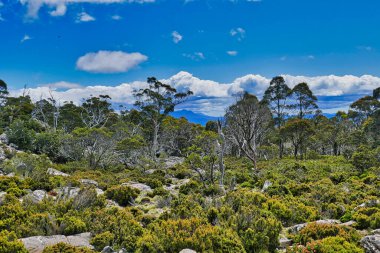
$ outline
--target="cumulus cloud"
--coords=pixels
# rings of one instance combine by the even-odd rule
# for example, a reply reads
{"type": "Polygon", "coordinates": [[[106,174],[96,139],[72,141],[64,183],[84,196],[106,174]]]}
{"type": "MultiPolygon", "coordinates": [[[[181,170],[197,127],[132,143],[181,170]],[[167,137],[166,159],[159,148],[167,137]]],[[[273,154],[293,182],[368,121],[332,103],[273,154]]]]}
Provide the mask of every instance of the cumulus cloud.
{"type": "Polygon", "coordinates": [[[77,61],[76,65],[77,69],[89,72],[96,73],[119,73],[126,72],[144,62],[149,58],[142,54],[137,52],[133,53],[128,53],[121,51],[99,51],[95,52],[88,53],[80,57],[77,61]]]}
{"type": "MultiPolygon", "coordinates": [[[[212,116],[222,116],[226,108],[235,101],[234,95],[242,91],[247,91],[261,98],[271,79],[260,75],[250,74],[237,78],[231,82],[223,83],[211,80],[206,80],[198,78],[187,72],[181,71],[175,75],[161,81],[171,85],[179,91],[191,90],[195,93],[188,102],[181,105],[178,109],[184,109],[212,116]]],[[[287,84],[292,87],[301,82],[307,82],[314,93],[320,100],[319,104],[324,112],[332,113],[338,110],[346,110],[351,102],[364,95],[372,93],[372,90],[380,86],[380,78],[368,75],[358,76],[347,75],[345,76],[318,76],[312,77],[284,75],[283,76],[287,84]]],[[[51,91],[53,96],[61,101],[72,101],[78,104],[84,99],[91,95],[96,96],[103,94],[109,95],[114,103],[122,103],[131,106],[134,102],[133,91],[142,88],[147,87],[147,82],[136,81],[135,82],[125,83],[115,86],[98,85],[81,87],[77,84],[63,82],[59,82],[55,84],[44,84],[39,87],[29,89],[29,94],[33,100],[39,100],[43,95],[47,97],[51,91]]],[[[10,95],[21,95],[24,90],[13,90],[10,95]]]]}
{"type": "Polygon", "coordinates": [[[178,43],[183,39],[183,37],[179,32],[175,31],[174,30],[171,34],[173,42],[177,44],[178,43]]]}
{"type": "Polygon", "coordinates": [[[192,60],[197,61],[204,60],[205,58],[204,54],[201,52],[195,52],[191,54],[184,53],[183,55],[182,53],[183,56],[192,60]]]}
{"type": "Polygon", "coordinates": [[[32,18],[37,18],[39,12],[42,7],[47,6],[51,11],[49,12],[51,16],[64,16],[67,10],[67,6],[71,4],[86,3],[100,4],[123,3],[151,3],[156,1],[154,0],[19,0],[23,5],[27,6],[27,17],[32,18]]]}
{"type": "Polygon", "coordinates": [[[77,23],[84,22],[88,22],[95,21],[95,18],[87,13],[86,12],[82,12],[78,14],[76,21],[77,23]]]}
{"type": "Polygon", "coordinates": [[[243,28],[239,27],[237,28],[235,28],[230,30],[230,34],[232,37],[236,37],[238,41],[240,41],[244,39],[245,37],[246,32],[243,28]]]}
{"type": "Polygon", "coordinates": [[[227,51],[226,53],[231,56],[235,56],[239,53],[236,51],[227,51]]]}
{"type": "Polygon", "coordinates": [[[111,19],[115,20],[119,20],[123,19],[122,16],[118,15],[115,15],[111,16],[111,19]]]}
{"type": "Polygon", "coordinates": [[[23,42],[33,39],[28,35],[26,33],[20,41],[20,43],[25,43],[23,42]]]}

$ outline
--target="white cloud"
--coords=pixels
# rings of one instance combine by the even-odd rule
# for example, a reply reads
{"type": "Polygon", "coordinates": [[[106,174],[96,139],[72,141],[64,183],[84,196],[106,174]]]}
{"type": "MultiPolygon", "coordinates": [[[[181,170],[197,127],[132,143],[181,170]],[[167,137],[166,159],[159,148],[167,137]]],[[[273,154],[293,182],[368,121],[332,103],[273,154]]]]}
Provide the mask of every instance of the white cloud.
{"type": "Polygon", "coordinates": [[[133,53],[128,53],[120,51],[100,51],[88,53],[82,56],[77,60],[76,67],[81,70],[89,72],[98,73],[117,73],[126,72],[131,69],[137,66],[141,63],[147,61],[148,57],[142,54],[137,52],[133,53]]]}
{"type": "Polygon", "coordinates": [[[173,42],[177,44],[178,43],[183,39],[183,36],[179,33],[177,31],[173,31],[171,34],[173,42]]]}
{"type": "Polygon", "coordinates": [[[20,43],[24,43],[24,42],[32,39],[29,35],[25,34],[24,36],[20,41],[20,43]]]}
{"type": "Polygon", "coordinates": [[[119,20],[123,19],[123,17],[119,15],[115,15],[111,16],[111,19],[115,20],[119,20]]]}
{"type": "Polygon", "coordinates": [[[84,22],[88,22],[95,21],[95,18],[87,13],[86,12],[82,12],[78,14],[77,17],[76,21],[77,23],[84,22]]]}
{"type": "MultiPolygon", "coordinates": [[[[184,91],[188,89],[192,90],[194,94],[190,101],[181,105],[178,109],[186,109],[198,113],[202,113],[212,116],[222,116],[226,108],[235,101],[233,95],[244,90],[261,97],[269,84],[270,79],[259,75],[250,74],[237,78],[231,82],[223,83],[211,80],[205,80],[198,78],[187,72],[181,71],[175,75],[162,81],[171,85],[180,91],[184,91]]],[[[332,113],[338,110],[346,110],[354,97],[367,94],[371,94],[372,90],[380,86],[380,77],[370,76],[372,75],[354,76],[350,75],[342,76],[318,76],[312,77],[284,75],[283,76],[287,84],[292,87],[301,82],[307,82],[314,93],[319,96],[326,96],[331,98],[321,98],[320,105],[324,112],[332,113]]],[[[130,105],[134,104],[133,90],[143,88],[147,86],[146,82],[138,81],[113,86],[97,85],[84,87],[74,83],[59,82],[54,84],[44,84],[39,87],[29,89],[29,94],[34,101],[48,96],[50,91],[52,91],[53,96],[61,102],[68,101],[72,101],[77,104],[91,95],[96,96],[103,94],[109,95],[114,103],[124,103],[130,105]]],[[[11,95],[22,95],[23,89],[11,91],[11,95]]]]}
{"type": "Polygon", "coordinates": [[[312,60],[316,59],[315,58],[315,56],[313,55],[309,55],[308,54],[307,59],[312,60]]]}
{"type": "Polygon", "coordinates": [[[204,54],[201,52],[195,52],[191,54],[184,53],[183,55],[182,53],[183,56],[192,60],[197,61],[204,60],[205,58],[204,54]]]}
{"type": "Polygon", "coordinates": [[[231,56],[235,56],[239,53],[236,51],[227,51],[226,53],[231,56]]]}
{"type": "Polygon", "coordinates": [[[40,85],[40,86],[44,87],[48,87],[55,90],[60,89],[67,89],[82,88],[82,86],[80,84],[63,81],[60,81],[60,82],[44,84],[40,85]]]}
{"type": "Polygon", "coordinates": [[[230,34],[232,37],[236,37],[238,41],[240,41],[244,39],[245,37],[246,32],[243,28],[239,27],[237,28],[235,28],[230,30],[230,34]]]}
{"type": "Polygon", "coordinates": [[[37,18],[39,12],[42,7],[46,6],[52,10],[48,13],[53,16],[64,16],[67,10],[67,5],[73,4],[88,3],[96,4],[127,3],[151,3],[156,1],[154,0],[19,0],[21,4],[26,5],[27,7],[27,17],[32,18],[37,18]]]}

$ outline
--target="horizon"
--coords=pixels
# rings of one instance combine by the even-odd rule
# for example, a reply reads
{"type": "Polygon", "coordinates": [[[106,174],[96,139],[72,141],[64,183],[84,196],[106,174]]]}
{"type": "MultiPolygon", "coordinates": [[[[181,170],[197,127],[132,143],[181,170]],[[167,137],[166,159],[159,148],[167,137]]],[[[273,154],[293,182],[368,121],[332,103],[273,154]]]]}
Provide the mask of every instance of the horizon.
{"type": "Polygon", "coordinates": [[[41,0],[0,0],[0,32],[8,36],[1,41],[0,56],[4,61],[0,66],[0,76],[8,85],[12,95],[20,95],[26,85],[33,100],[48,95],[51,88],[58,99],[77,103],[91,95],[109,94],[116,104],[133,105],[132,90],[143,86],[148,76],[154,76],[180,90],[191,89],[195,95],[177,109],[219,118],[233,101],[233,94],[245,90],[261,98],[272,77],[282,74],[290,88],[301,82],[307,82],[314,93],[319,99],[319,105],[324,113],[334,113],[340,110],[347,111],[349,104],[362,96],[370,95],[372,90],[380,86],[379,52],[380,34],[375,32],[380,25],[380,19],[375,10],[380,8],[380,3],[367,0],[360,3],[353,1],[314,1],[301,2],[293,0],[280,1],[276,0],[193,1],[137,0],[130,1],[118,0],[87,0],[83,1],[59,0],[55,1],[41,0]]]}

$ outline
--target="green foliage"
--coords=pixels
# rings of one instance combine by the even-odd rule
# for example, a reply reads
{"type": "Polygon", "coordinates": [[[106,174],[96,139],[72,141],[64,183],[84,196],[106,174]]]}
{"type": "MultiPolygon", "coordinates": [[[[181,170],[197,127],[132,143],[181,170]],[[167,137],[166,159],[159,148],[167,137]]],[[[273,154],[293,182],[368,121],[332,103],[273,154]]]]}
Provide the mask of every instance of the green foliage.
{"type": "Polygon", "coordinates": [[[2,230],[0,233],[0,252],[5,253],[28,253],[21,241],[18,241],[18,240],[15,233],[13,232],[9,232],[6,230],[2,230]]]}
{"type": "Polygon", "coordinates": [[[107,198],[111,199],[115,201],[119,204],[123,206],[131,205],[136,197],[138,196],[139,192],[137,189],[128,187],[129,186],[116,186],[109,188],[105,193],[107,197],[107,198]]]}
{"type": "Polygon", "coordinates": [[[90,244],[94,246],[95,250],[100,251],[102,251],[104,247],[108,246],[112,246],[114,240],[114,236],[111,232],[107,231],[96,235],[91,239],[90,244]]]}
{"type": "Polygon", "coordinates": [[[68,244],[63,243],[59,243],[51,246],[48,246],[44,249],[42,253],[93,253],[93,251],[87,248],[80,248],[72,246],[68,244]]]}
{"type": "Polygon", "coordinates": [[[203,220],[195,218],[190,219],[172,220],[154,222],[148,226],[148,230],[138,242],[138,252],[178,252],[185,248],[191,248],[198,252],[245,252],[242,244],[236,233],[230,230],[207,224],[203,220]]]}
{"type": "Polygon", "coordinates": [[[31,150],[32,148],[32,143],[34,138],[35,132],[28,127],[26,122],[20,120],[16,120],[11,124],[6,132],[7,135],[10,143],[14,143],[19,148],[22,150],[31,150]]]}

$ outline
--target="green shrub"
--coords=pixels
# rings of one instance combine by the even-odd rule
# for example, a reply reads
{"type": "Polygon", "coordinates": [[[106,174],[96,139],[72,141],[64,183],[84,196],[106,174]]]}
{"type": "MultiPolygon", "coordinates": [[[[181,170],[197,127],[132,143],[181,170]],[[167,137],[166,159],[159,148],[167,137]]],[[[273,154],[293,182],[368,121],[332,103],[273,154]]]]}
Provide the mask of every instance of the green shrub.
{"type": "Polygon", "coordinates": [[[22,242],[18,240],[15,233],[13,232],[9,232],[6,230],[4,230],[0,232],[0,252],[3,253],[28,253],[28,252],[25,248],[22,242]]]}
{"type": "Polygon", "coordinates": [[[42,253],[93,253],[95,252],[87,248],[81,248],[72,246],[61,242],[61,243],[56,244],[51,246],[47,246],[43,251],[42,253]]]}
{"type": "Polygon", "coordinates": [[[94,246],[95,250],[100,251],[102,251],[104,247],[108,246],[112,246],[114,239],[115,236],[112,233],[108,231],[101,233],[96,235],[91,239],[90,244],[94,246]]]}
{"type": "Polygon", "coordinates": [[[106,190],[105,194],[107,198],[116,201],[119,205],[124,206],[130,205],[138,195],[140,191],[134,188],[131,188],[127,186],[115,186],[106,190]]]}
{"type": "Polygon", "coordinates": [[[71,235],[81,233],[86,231],[86,224],[80,219],[79,218],[67,215],[66,214],[63,218],[61,225],[63,228],[63,233],[66,235],[71,235]]]}

